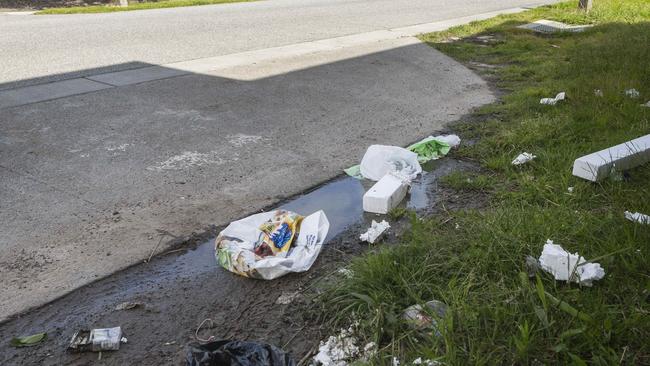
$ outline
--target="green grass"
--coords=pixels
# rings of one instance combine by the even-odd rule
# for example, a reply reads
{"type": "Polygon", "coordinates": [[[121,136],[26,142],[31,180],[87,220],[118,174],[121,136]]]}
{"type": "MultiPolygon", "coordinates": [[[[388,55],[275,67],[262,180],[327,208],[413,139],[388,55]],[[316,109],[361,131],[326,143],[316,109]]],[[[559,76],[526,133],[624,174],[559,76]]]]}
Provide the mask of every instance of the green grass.
{"type": "Polygon", "coordinates": [[[454,154],[479,161],[484,168],[481,174],[454,173],[442,183],[457,190],[488,192],[491,198],[488,209],[450,212],[422,219],[411,214],[411,226],[398,245],[383,247],[352,262],[353,278],[341,279],[322,295],[322,308],[333,327],[345,325],[353,315],[361,321],[361,338],[379,343],[381,351],[373,363],[388,364],[392,356],[400,357],[403,366],[418,357],[437,359],[448,365],[541,364],[611,365],[616,364],[650,364],[650,227],[629,222],[623,218],[623,210],[650,213],[650,163],[631,170],[623,181],[608,180],[595,184],[572,177],[571,166],[577,157],[650,133],[650,109],[638,106],[650,99],[650,2],[642,0],[595,0],[595,9],[588,15],[575,10],[576,1],[478,22],[421,37],[425,42],[462,62],[471,61],[500,66],[485,72],[508,94],[499,102],[476,111],[486,122],[464,122],[456,127],[462,138],[479,138],[478,144],[463,147],[454,154]],[[526,255],[538,257],[547,238],[602,265],[607,275],[590,288],[556,281],[544,272],[531,279],[524,275],[526,255]],[[446,318],[441,320],[442,337],[420,336],[409,329],[399,317],[405,307],[432,299],[442,300],[451,307],[446,318]],[[581,34],[539,35],[515,28],[518,24],[542,18],[596,26],[581,34]],[[555,106],[541,106],[538,99],[556,94],[565,90],[569,99],[555,106]],[[521,168],[510,165],[513,158],[525,150],[539,157],[521,168]],[[641,92],[641,99],[629,99],[622,92],[633,87],[641,92]],[[489,45],[476,40],[475,35],[493,35],[495,41],[489,45]],[[594,96],[594,89],[602,90],[604,97],[594,96]]]}
{"type": "Polygon", "coordinates": [[[256,0],[162,0],[162,1],[135,3],[131,4],[127,7],[122,7],[111,5],[102,5],[82,7],[54,8],[42,10],[36,13],[37,15],[58,14],[100,13],[141,10],[165,8],[182,7],[219,4],[258,1],[256,0]]]}

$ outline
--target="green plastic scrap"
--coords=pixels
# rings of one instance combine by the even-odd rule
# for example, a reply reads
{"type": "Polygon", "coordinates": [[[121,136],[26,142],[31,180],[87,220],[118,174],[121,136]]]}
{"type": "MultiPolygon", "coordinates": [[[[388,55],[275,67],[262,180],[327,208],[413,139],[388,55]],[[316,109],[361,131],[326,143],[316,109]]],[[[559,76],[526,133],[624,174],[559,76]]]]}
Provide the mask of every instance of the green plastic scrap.
{"type": "Polygon", "coordinates": [[[360,169],[360,165],[356,165],[349,168],[345,169],[344,170],[345,173],[350,176],[357,179],[363,179],[363,177],[361,174],[360,169]]]}
{"type": "Polygon", "coordinates": [[[406,148],[413,152],[417,153],[419,163],[424,163],[428,161],[438,159],[448,154],[451,148],[449,144],[437,140],[433,137],[430,136],[406,148]]]}
{"type": "Polygon", "coordinates": [[[33,346],[43,341],[47,338],[47,333],[39,333],[31,335],[22,337],[15,337],[11,339],[10,344],[15,347],[26,347],[33,346]]]}
{"type": "MultiPolygon", "coordinates": [[[[434,137],[430,136],[406,148],[407,149],[418,154],[418,163],[423,163],[440,158],[449,153],[451,146],[447,143],[436,140],[434,137]]],[[[356,165],[343,170],[345,173],[350,176],[357,179],[363,179],[360,170],[360,165],[356,165]]]]}

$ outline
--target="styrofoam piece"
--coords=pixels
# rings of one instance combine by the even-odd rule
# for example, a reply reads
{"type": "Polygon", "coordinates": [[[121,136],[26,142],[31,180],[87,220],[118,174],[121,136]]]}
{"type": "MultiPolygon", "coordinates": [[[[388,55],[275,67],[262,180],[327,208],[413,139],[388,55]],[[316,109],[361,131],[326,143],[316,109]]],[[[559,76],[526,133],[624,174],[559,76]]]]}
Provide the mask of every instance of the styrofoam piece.
{"type": "Polygon", "coordinates": [[[544,245],[542,253],[539,258],[539,263],[543,270],[552,274],[556,280],[579,283],[586,286],[591,286],[593,281],[601,279],[605,276],[605,270],[597,263],[587,263],[584,257],[577,254],[579,253],[572,254],[563,249],[560,245],[555,245],[552,240],[547,240],[547,243],[544,245]]]}
{"type": "Polygon", "coordinates": [[[579,158],[574,161],[573,168],[573,175],[588,180],[596,182],[608,177],[614,168],[619,171],[626,170],[647,163],[650,159],[650,134],[579,158]]]}
{"type": "Polygon", "coordinates": [[[516,28],[531,30],[535,32],[542,33],[569,32],[582,32],[587,28],[592,26],[590,25],[572,25],[560,22],[542,19],[537,21],[519,26],[516,28]]]}
{"type": "Polygon", "coordinates": [[[521,165],[531,161],[536,158],[536,156],[530,153],[526,152],[520,154],[513,160],[511,164],[514,165],[521,165]]]}
{"type": "Polygon", "coordinates": [[[644,224],[649,224],[650,226],[650,216],[648,215],[637,212],[632,213],[628,211],[625,211],[624,214],[625,218],[630,221],[639,223],[644,224]]]}
{"type": "Polygon", "coordinates": [[[365,193],[363,197],[363,209],[367,212],[382,214],[386,214],[400,203],[406,195],[408,187],[408,184],[401,179],[391,174],[387,174],[382,178],[365,193]]]}
{"type": "Polygon", "coordinates": [[[374,220],[372,220],[371,226],[366,232],[361,234],[359,240],[364,241],[374,244],[377,239],[390,227],[389,223],[387,221],[383,220],[379,223],[374,220]]]}
{"type": "Polygon", "coordinates": [[[540,99],[540,104],[547,105],[553,105],[557,104],[557,102],[565,100],[566,96],[566,92],[560,92],[553,98],[544,98],[540,99]]]}

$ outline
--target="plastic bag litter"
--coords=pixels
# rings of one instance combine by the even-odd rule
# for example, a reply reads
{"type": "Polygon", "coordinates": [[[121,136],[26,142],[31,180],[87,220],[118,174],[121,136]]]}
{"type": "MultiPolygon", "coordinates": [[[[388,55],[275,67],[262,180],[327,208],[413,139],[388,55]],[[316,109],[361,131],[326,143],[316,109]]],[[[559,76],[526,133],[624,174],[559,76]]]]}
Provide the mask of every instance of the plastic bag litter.
{"type": "Polygon", "coordinates": [[[625,218],[630,221],[639,223],[644,224],[650,224],[650,216],[645,214],[643,214],[638,212],[632,213],[628,211],[625,211],[624,214],[625,218]]]}
{"type": "Polygon", "coordinates": [[[371,227],[364,233],[360,234],[360,240],[368,242],[374,244],[377,239],[390,227],[389,223],[387,221],[383,220],[379,223],[372,219],[371,227]]]}
{"type": "Polygon", "coordinates": [[[451,148],[457,147],[460,143],[460,138],[456,135],[442,135],[438,136],[430,136],[406,148],[418,154],[418,163],[424,163],[428,161],[438,159],[448,154],[451,148]]]}
{"type": "Polygon", "coordinates": [[[592,282],[603,278],[605,274],[604,269],[597,263],[587,263],[584,257],[577,255],[579,253],[571,254],[565,250],[559,245],[554,244],[552,240],[547,240],[547,243],[544,245],[542,253],[539,258],[539,262],[542,269],[554,276],[556,280],[579,283],[586,286],[592,286],[592,282]]]}
{"type": "Polygon", "coordinates": [[[434,314],[440,318],[444,318],[446,314],[448,307],[445,303],[437,300],[432,300],[424,304],[426,305],[427,310],[420,304],[413,305],[405,309],[401,317],[412,327],[419,330],[432,330],[436,336],[441,336],[438,326],[437,320],[429,314],[434,314]]]}
{"type": "Polygon", "coordinates": [[[287,353],[275,346],[263,343],[244,341],[219,340],[204,344],[194,343],[189,344],[187,348],[186,361],[188,366],[295,366],[296,364],[292,357],[287,353]]]}
{"type": "Polygon", "coordinates": [[[362,160],[361,165],[356,165],[343,170],[345,173],[352,177],[359,179],[365,178],[377,181],[389,172],[401,179],[411,182],[422,170],[419,164],[417,154],[401,147],[378,145],[371,145],[366,152],[362,160]]]}
{"type": "Polygon", "coordinates": [[[319,211],[304,218],[293,212],[282,210],[256,214],[231,223],[219,234],[215,242],[216,259],[218,264],[230,271],[243,276],[271,280],[291,272],[303,272],[309,270],[319,254],[329,229],[329,222],[324,212],[319,211]]]}
{"type": "Polygon", "coordinates": [[[451,148],[455,148],[459,146],[461,142],[460,136],[453,134],[449,135],[444,135],[434,136],[433,138],[438,141],[441,142],[448,144],[451,148]]]}
{"type": "Polygon", "coordinates": [[[379,180],[388,173],[392,173],[405,179],[412,180],[423,171],[418,161],[418,154],[403,148],[395,146],[377,145],[371,145],[367,150],[360,164],[360,172],[363,177],[375,181],[379,180]]]}
{"type": "Polygon", "coordinates": [[[80,330],[75,332],[68,346],[68,351],[81,352],[85,352],[90,351],[94,352],[107,351],[115,351],[120,349],[120,343],[127,343],[127,339],[123,337],[121,327],[115,327],[113,328],[103,328],[88,330],[80,330]]]}
{"type": "Polygon", "coordinates": [[[547,105],[553,105],[557,104],[557,102],[564,100],[565,100],[566,94],[565,92],[560,92],[553,98],[544,98],[540,99],[540,104],[547,105]]]}
{"type": "Polygon", "coordinates": [[[512,165],[521,165],[531,161],[536,158],[536,156],[532,154],[525,152],[520,154],[512,161],[512,165]]]}

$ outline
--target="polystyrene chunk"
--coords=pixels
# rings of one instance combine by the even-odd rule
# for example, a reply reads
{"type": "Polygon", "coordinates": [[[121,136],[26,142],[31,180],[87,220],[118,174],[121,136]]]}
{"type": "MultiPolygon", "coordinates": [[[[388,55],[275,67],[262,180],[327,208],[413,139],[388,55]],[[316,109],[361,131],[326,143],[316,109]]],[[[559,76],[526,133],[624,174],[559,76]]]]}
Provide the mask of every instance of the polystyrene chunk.
{"type": "Polygon", "coordinates": [[[626,170],[647,163],[650,159],[650,134],[579,158],[574,161],[573,170],[573,175],[591,181],[599,181],[607,177],[615,169],[619,171],[626,170]]]}
{"type": "Polygon", "coordinates": [[[550,273],[554,276],[556,280],[576,282],[586,286],[591,286],[593,281],[604,278],[605,273],[604,269],[597,263],[587,263],[584,257],[580,256],[578,253],[572,254],[563,249],[560,245],[555,245],[552,240],[547,240],[539,260],[540,265],[545,271],[550,273]]]}
{"type": "Polygon", "coordinates": [[[382,178],[365,193],[363,197],[363,207],[364,211],[373,213],[386,214],[400,203],[406,195],[408,187],[408,184],[401,179],[391,174],[387,174],[382,178]]]}

